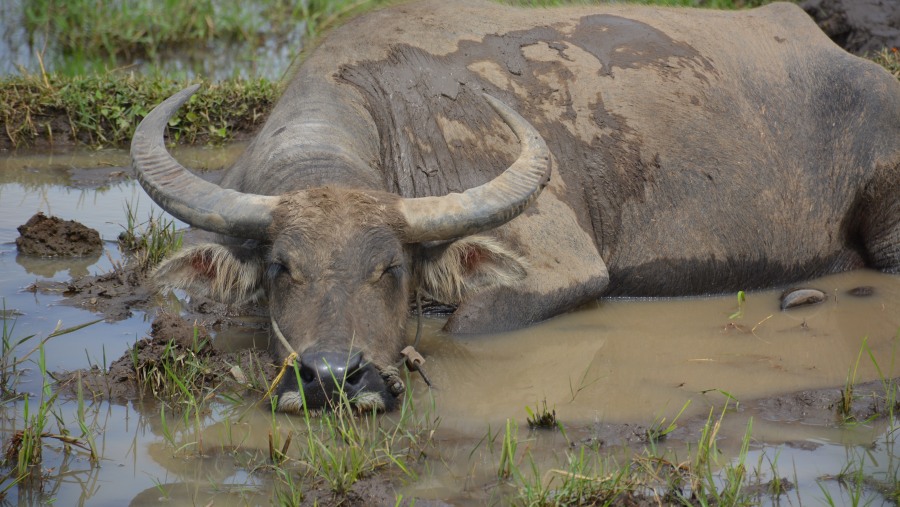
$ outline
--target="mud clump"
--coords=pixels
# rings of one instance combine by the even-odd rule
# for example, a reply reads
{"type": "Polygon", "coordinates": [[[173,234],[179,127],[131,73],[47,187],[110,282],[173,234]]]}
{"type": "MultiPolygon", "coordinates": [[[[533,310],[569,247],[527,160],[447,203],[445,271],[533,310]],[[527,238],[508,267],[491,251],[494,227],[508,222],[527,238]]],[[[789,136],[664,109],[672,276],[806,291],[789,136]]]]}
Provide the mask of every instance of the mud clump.
{"type": "Polygon", "coordinates": [[[146,396],[156,398],[159,381],[165,381],[167,369],[178,374],[178,369],[189,363],[192,386],[200,391],[242,392],[253,387],[269,385],[279,371],[266,351],[248,349],[235,352],[221,352],[212,345],[209,332],[203,324],[190,322],[176,315],[162,312],[152,323],[150,336],[138,341],[104,371],[97,367],[58,374],[59,388],[63,393],[74,394],[80,382],[83,389],[97,397],[111,401],[127,401],[140,399],[146,396]]]}
{"type": "Polygon", "coordinates": [[[806,0],[800,5],[816,22],[823,31],[836,43],[849,52],[859,55],[875,53],[884,48],[900,48],[900,3],[893,0],[806,0]]]}
{"type": "Polygon", "coordinates": [[[214,356],[216,352],[213,348],[202,346],[210,340],[210,336],[205,326],[192,323],[178,316],[168,313],[162,313],[151,323],[150,340],[145,340],[137,344],[160,342],[164,343],[173,342],[174,346],[187,350],[193,351],[197,354],[205,357],[214,356]]]}
{"type": "Polygon", "coordinates": [[[24,224],[18,227],[20,235],[16,240],[17,249],[22,254],[45,257],[81,257],[100,253],[103,249],[103,244],[98,232],[75,221],[61,219],[57,217],[48,217],[39,211],[24,224]]]}

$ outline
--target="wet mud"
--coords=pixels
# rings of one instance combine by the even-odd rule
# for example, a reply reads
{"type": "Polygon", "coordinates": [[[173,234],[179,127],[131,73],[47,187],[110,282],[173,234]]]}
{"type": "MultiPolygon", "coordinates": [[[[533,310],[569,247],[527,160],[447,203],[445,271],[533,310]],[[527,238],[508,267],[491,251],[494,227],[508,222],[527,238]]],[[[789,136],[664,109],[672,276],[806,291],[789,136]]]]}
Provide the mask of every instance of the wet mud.
{"type": "Polygon", "coordinates": [[[121,268],[104,274],[82,276],[63,282],[48,280],[38,280],[25,289],[33,292],[47,294],[58,294],[64,296],[63,304],[84,309],[100,315],[108,321],[117,321],[132,317],[132,310],[147,310],[151,309],[154,292],[148,287],[146,276],[133,269],[121,268]]]}
{"type": "MultiPolygon", "coordinates": [[[[104,370],[98,367],[55,373],[62,397],[75,397],[79,381],[86,397],[118,403],[155,400],[141,381],[140,372],[160,368],[160,359],[168,352],[187,356],[192,354],[205,366],[198,384],[206,392],[242,394],[246,398],[263,400],[263,392],[257,387],[273,380],[278,368],[263,348],[234,350],[222,349],[211,336],[233,327],[253,327],[265,334],[266,318],[256,318],[265,310],[255,307],[233,308],[195,297],[168,311],[171,301],[158,295],[146,274],[132,268],[126,258],[112,272],[60,281],[44,280],[32,285],[30,290],[64,296],[60,303],[86,309],[110,321],[125,319],[134,311],[159,312],[150,326],[149,336],[140,339],[104,370]]],[[[805,390],[765,397],[743,398],[734,411],[750,415],[759,420],[794,423],[812,427],[838,428],[847,421],[874,421],[889,412],[881,382],[854,385],[849,410],[843,407],[844,386],[837,385],[824,389],[805,390]]],[[[612,452],[622,448],[637,449],[650,443],[649,430],[653,422],[639,417],[626,417],[623,421],[602,420],[592,423],[578,417],[561,420],[574,437],[571,444],[560,443],[560,449],[569,446],[607,449],[612,452]]],[[[335,497],[325,485],[314,486],[306,492],[306,503],[354,505],[392,504],[404,481],[387,471],[362,479],[343,497],[335,497]]],[[[671,442],[691,442],[708,421],[704,416],[692,416],[678,421],[678,428],[666,438],[671,442]]],[[[426,324],[437,326],[451,309],[425,302],[424,313],[439,317],[426,319],[426,324]]],[[[878,284],[853,286],[855,295],[878,294],[891,290],[878,284]]],[[[841,288],[825,304],[844,304],[851,300],[849,288],[841,288]]],[[[430,371],[443,385],[464,380],[457,377],[443,378],[441,369],[436,362],[430,371]]],[[[629,497],[620,499],[627,505],[653,505],[652,499],[629,497]]],[[[92,174],[91,181],[107,180],[102,170],[92,174]]],[[[418,505],[447,505],[439,500],[419,501],[418,505]]],[[[778,307],[778,294],[769,294],[772,310],[778,307]]],[[[796,446],[808,446],[816,444],[798,437],[796,446]]],[[[174,485],[170,491],[173,498],[179,497],[174,485]]],[[[440,338],[447,345],[454,339],[440,338]]],[[[158,413],[158,408],[151,408],[148,413],[158,413]]],[[[185,495],[192,489],[185,485],[185,495]]]]}
{"type": "MultiPolygon", "coordinates": [[[[886,417],[892,412],[900,412],[900,403],[885,390],[885,384],[895,385],[898,380],[874,381],[853,385],[849,392],[843,387],[806,390],[738,403],[734,410],[740,413],[746,413],[767,421],[797,423],[813,426],[836,428],[848,422],[874,422],[886,417]]],[[[629,423],[622,424],[608,423],[596,423],[590,427],[589,435],[577,443],[594,447],[616,447],[629,446],[633,448],[652,442],[649,435],[651,428],[643,424],[629,423]]],[[[703,415],[680,421],[677,428],[667,437],[675,440],[688,441],[700,432],[707,421],[707,417],[703,415]]]]}
{"type": "Polygon", "coordinates": [[[20,235],[16,240],[16,246],[19,252],[23,254],[44,257],[80,257],[98,254],[103,251],[103,243],[98,232],[75,221],[63,219],[38,212],[34,215],[24,224],[18,228],[20,235]]]}
{"type": "Polygon", "coordinates": [[[267,351],[247,349],[233,352],[222,352],[213,346],[209,331],[203,323],[189,321],[179,316],[163,312],[151,324],[150,335],[138,341],[105,371],[98,367],[56,374],[60,381],[58,385],[63,394],[75,395],[79,381],[84,390],[96,398],[119,402],[141,399],[152,394],[148,392],[147,378],[148,372],[165,372],[163,361],[167,359],[189,357],[194,359],[200,367],[193,383],[201,392],[244,392],[252,386],[264,386],[272,382],[278,372],[267,351]]]}
{"type": "MultiPolygon", "coordinates": [[[[198,349],[198,343],[208,342],[210,330],[254,326],[264,329],[264,324],[248,323],[242,316],[260,314],[260,308],[230,308],[207,300],[193,299],[175,315],[163,312],[154,319],[149,336],[139,340],[104,371],[100,367],[56,373],[62,394],[73,396],[79,384],[96,399],[122,402],[144,398],[147,394],[138,373],[156,367],[161,357],[174,346],[179,353],[197,355],[208,368],[202,373],[202,389],[242,393],[263,379],[246,378],[248,372],[259,372],[266,382],[271,382],[278,369],[266,351],[261,349],[230,351],[220,350],[208,343],[198,349]],[[245,376],[235,375],[235,365],[245,376]]],[[[853,385],[852,396],[847,396],[846,386],[798,391],[741,402],[734,410],[770,421],[798,423],[811,426],[836,427],[848,421],[874,421],[900,406],[889,407],[882,381],[853,385]]],[[[61,294],[64,304],[86,309],[108,320],[127,319],[134,310],[153,311],[162,305],[146,274],[131,268],[126,263],[109,273],[77,277],[64,282],[45,280],[34,283],[29,289],[36,292],[61,294]]],[[[899,7],[889,2],[843,0],[809,0],[804,5],[830,35],[848,50],[859,53],[873,50],[860,37],[874,39],[873,33],[896,33],[899,7]],[[896,10],[873,18],[888,23],[888,28],[857,29],[852,27],[847,9],[875,9],[869,5],[896,10]],[[811,7],[833,9],[823,23],[811,7]],[[835,14],[839,6],[844,14],[835,14]]],[[[359,480],[343,498],[335,498],[326,487],[307,491],[305,504],[386,505],[395,503],[397,480],[388,473],[359,480]]],[[[649,442],[649,421],[595,422],[574,445],[605,448],[624,447],[636,448],[649,442]]],[[[123,171],[94,171],[77,172],[73,185],[82,188],[100,186],[125,178],[123,171]]],[[[681,421],[669,438],[689,442],[708,420],[700,416],[681,421]]],[[[135,497],[133,504],[159,500],[157,488],[151,488],[135,497]]],[[[648,499],[636,497],[621,499],[625,505],[656,504],[648,499]]],[[[417,505],[448,505],[442,501],[418,500],[417,505]]],[[[857,295],[870,295],[875,289],[864,286],[857,295]]],[[[444,314],[453,309],[436,307],[425,309],[444,314]]],[[[186,486],[184,500],[191,501],[191,488],[186,486]]],[[[878,45],[897,46],[899,38],[878,45]]],[[[177,488],[169,488],[174,500],[178,498],[177,488]]],[[[28,253],[32,255],[67,255],[50,253],[28,253]]],[[[36,234],[37,238],[50,236],[48,232],[36,234]]],[[[816,445],[802,440],[797,445],[816,445]]]]}
{"type": "Polygon", "coordinates": [[[775,422],[799,422],[805,424],[829,427],[836,427],[848,421],[862,422],[878,420],[891,412],[900,410],[900,404],[885,391],[885,383],[896,384],[896,380],[886,380],[885,382],[875,381],[843,387],[801,391],[784,395],[749,402],[746,409],[753,412],[763,419],[775,422]]]}

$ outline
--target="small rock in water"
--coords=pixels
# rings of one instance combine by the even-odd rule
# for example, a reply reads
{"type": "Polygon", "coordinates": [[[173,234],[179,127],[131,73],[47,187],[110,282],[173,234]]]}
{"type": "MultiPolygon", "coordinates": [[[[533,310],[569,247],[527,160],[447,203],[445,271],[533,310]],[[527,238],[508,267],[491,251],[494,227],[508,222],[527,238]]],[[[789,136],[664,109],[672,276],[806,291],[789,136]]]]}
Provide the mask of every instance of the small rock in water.
{"type": "Polygon", "coordinates": [[[872,296],[875,291],[874,287],[870,286],[860,286],[851,289],[846,292],[850,295],[860,297],[865,297],[872,296]]]}
{"type": "Polygon", "coordinates": [[[805,289],[791,288],[782,293],[780,300],[781,301],[780,308],[783,310],[820,303],[825,301],[827,297],[825,293],[816,289],[805,289]]]}

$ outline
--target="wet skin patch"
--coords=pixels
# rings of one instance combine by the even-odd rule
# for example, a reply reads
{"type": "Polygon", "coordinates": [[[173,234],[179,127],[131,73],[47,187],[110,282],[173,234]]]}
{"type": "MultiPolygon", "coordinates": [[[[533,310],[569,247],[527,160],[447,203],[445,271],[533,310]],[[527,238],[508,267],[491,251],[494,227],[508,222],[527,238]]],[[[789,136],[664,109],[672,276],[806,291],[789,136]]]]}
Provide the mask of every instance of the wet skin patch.
{"type": "Polygon", "coordinates": [[[459,192],[492,179],[517,157],[517,143],[479,94],[482,90],[505,101],[531,119],[551,146],[560,164],[585,170],[562,172],[566,185],[572,189],[566,199],[582,212],[579,221],[582,228],[603,236],[601,243],[615,243],[618,211],[623,200],[640,198],[644,183],[658,167],[654,160],[644,161],[640,155],[640,140],[624,118],[607,110],[598,90],[589,106],[590,120],[603,134],[575,137],[568,125],[577,118],[572,104],[580,94],[573,89],[584,86],[570,67],[582,64],[572,60],[568,53],[588,55],[594,60],[584,63],[594,76],[613,77],[615,69],[655,68],[657,72],[674,73],[676,68],[689,68],[700,79],[706,80],[705,73],[715,73],[711,62],[685,43],[679,42],[645,23],[610,15],[585,16],[569,31],[564,27],[542,27],[487,36],[481,41],[460,41],[457,51],[440,57],[403,43],[393,47],[387,60],[363,62],[341,68],[339,79],[357,86],[364,94],[377,121],[382,147],[387,189],[409,198],[459,192]],[[558,58],[529,58],[527,53],[542,45],[558,58]],[[609,201],[598,198],[599,193],[611,188],[620,189],[609,201]],[[559,105],[561,112],[541,110],[545,102],[559,105]],[[596,203],[601,207],[588,213],[584,203],[596,203]],[[549,80],[560,85],[553,90],[546,85],[549,80]]]}

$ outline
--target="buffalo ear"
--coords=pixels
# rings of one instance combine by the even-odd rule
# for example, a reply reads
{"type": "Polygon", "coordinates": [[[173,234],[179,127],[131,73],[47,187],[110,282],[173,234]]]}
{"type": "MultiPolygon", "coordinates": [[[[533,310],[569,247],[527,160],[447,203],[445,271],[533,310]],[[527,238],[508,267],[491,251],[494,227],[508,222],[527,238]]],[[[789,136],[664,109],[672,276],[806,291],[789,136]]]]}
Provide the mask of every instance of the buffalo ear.
{"type": "Polygon", "coordinates": [[[459,304],[466,294],[498,286],[510,286],[525,278],[527,274],[527,263],[522,257],[493,238],[485,236],[469,236],[447,244],[426,247],[416,267],[419,285],[436,300],[448,304],[459,304]]]}
{"type": "Polygon", "coordinates": [[[159,288],[164,290],[181,289],[194,296],[200,296],[227,304],[240,304],[256,298],[261,294],[265,269],[262,257],[255,252],[246,248],[212,243],[207,243],[181,250],[172,257],[164,261],[153,273],[153,280],[159,288]]]}

